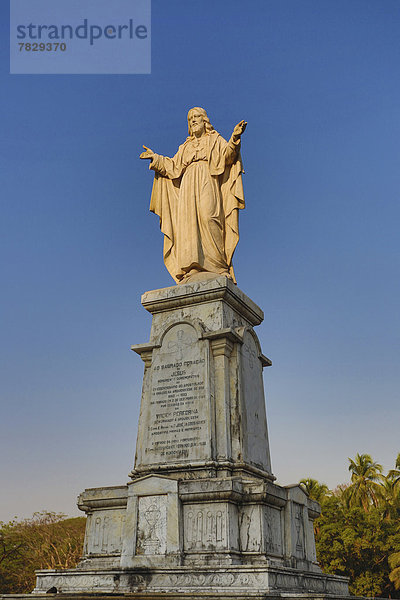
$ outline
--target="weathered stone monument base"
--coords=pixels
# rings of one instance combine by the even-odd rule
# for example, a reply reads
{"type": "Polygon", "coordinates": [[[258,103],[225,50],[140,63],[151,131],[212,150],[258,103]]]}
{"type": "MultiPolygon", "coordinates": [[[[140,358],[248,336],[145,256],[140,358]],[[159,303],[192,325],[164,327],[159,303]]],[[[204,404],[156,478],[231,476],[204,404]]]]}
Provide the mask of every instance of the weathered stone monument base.
{"type": "MultiPolygon", "coordinates": [[[[54,586],[62,593],[82,594],[88,591],[99,593],[130,593],[145,598],[154,598],[158,593],[163,598],[181,598],[196,599],[204,596],[208,598],[213,595],[218,598],[257,598],[262,599],[284,596],[287,600],[291,598],[311,598],[317,595],[318,599],[327,598],[348,598],[347,578],[310,573],[301,573],[295,569],[264,565],[263,567],[239,566],[226,568],[210,567],[191,568],[187,567],[176,568],[130,569],[122,571],[118,569],[100,571],[83,570],[80,574],[75,570],[65,571],[58,575],[56,571],[39,573],[42,584],[49,589],[54,586]]],[[[36,590],[43,593],[44,589],[36,590]]]]}
{"type": "Polygon", "coordinates": [[[35,593],[42,594],[51,590],[66,594],[101,593],[113,594],[128,593],[139,598],[209,598],[326,597],[348,598],[347,578],[323,575],[316,561],[313,521],[320,513],[319,505],[310,499],[299,486],[277,486],[271,470],[263,385],[262,369],[272,363],[263,355],[253,327],[263,322],[263,312],[230,280],[224,276],[148,292],[142,298],[142,305],[153,314],[150,342],[131,347],[142,357],[145,365],[135,464],[129,484],[118,487],[89,489],[81,494],[78,505],[88,516],[83,558],[76,570],[38,572],[35,593]]]}

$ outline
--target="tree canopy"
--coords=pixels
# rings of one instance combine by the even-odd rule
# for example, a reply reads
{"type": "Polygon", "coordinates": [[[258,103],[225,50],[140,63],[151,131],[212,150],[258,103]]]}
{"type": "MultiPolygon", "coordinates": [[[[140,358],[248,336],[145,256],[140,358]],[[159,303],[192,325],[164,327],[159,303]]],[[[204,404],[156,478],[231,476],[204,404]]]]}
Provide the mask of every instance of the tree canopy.
{"type": "Polygon", "coordinates": [[[357,454],[354,459],[349,458],[350,483],[340,485],[334,490],[329,490],[327,486],[311,478],[302,479],[300,485],[310,496],[321,504],[322,514],[315,522],[315,531],[317,555],[321,568],[327,573],[350,576],[349,588],[351,593],[359,596],[400,598],[400,452],[393,468],[384,476],[382,466],[374,461],[369,454],[357,454]]]}
{"type": "Polygon", "coordinates": [[[19,521],[15,519],[7,523],[0,522],[0,593],[30,593],[35,586],[35,570],[43,569],[72,568],[77,565],[82,553],[86,517],[68,518],[62,513],[45,512],[35,513],[32,518],[19,521]]]}

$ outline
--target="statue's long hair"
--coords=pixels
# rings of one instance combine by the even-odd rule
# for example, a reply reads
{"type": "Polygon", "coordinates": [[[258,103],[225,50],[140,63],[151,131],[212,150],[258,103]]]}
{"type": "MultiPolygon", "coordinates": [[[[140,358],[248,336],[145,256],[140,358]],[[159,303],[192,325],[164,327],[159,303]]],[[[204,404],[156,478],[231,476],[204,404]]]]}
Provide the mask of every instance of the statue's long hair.
{"type": "Polygon", "coordinates": [[[187,119],[188,117],[188,130],[189,136],[193,136],[189,122],[189,118],[191,113],[194,111],[199,112],[203,117],[203,118],[205,125],[205,129],[206,133],[208,133],[213,130],[214,130],[214,128],[211,124],[205,109],[204,109],[200,107],[192,107],[188,112],[187,119]]]}

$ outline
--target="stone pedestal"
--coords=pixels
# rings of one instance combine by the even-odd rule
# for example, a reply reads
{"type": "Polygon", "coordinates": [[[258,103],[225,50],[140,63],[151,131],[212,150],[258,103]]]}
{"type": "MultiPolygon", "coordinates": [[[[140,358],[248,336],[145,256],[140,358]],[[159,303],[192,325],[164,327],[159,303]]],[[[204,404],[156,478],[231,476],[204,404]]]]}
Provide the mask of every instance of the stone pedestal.
{"type": "Polygon", "coordinates": [[[323,575],[316,561],[313,522],[319,514],[319,505],[308,498],[299,486],[282,487],[275,484],[271,468],[263,386],[262,369],[272,363],[263,355],[253,327],[263,322],[263,312],[225,276],[148,292],[142,296],[142,304],[153,315],[150,342],[131,347],[142,358],[145,365],[135,461],[129,484],[119,487],[88,489],[79,496],[78,505],[88,516],[83,557],[78,569],[61,571],[42,571],[37,574],[36,594],[55,588],[61,593],[129,593],[138,598],[152,598],[159,594],[164,598],[199,598],[203,595],[228,598],[292,596],[348,597],[347,578],[323,575]]]}
{"type": "Polygon", "coordinates": [[[153,315],[150,342],[132,347],[144,360],[145,368],[139,429],[133,477],[150,473],[161,473],[181,478],[214,477],[258,474],[272,481],[263,387],[262,367],[272,363],[262,355],[258,339],[252,327],[263,320],[263,312],[226,277],[148,292],[142,296],[142,304],[153,315]]]}

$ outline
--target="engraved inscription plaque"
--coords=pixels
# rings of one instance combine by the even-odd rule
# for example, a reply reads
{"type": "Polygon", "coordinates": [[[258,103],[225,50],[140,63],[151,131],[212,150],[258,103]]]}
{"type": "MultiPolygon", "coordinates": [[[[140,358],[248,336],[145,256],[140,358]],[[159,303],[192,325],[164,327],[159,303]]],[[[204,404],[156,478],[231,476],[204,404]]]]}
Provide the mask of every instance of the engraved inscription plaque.
{"type": "Polygon", "coordinates": [[[145,436],[146,442],[143,451],[143,461],[147,464],[203,460],[210,456],[210,417],[207,370],[207,351],[204,341],[199,340],[195,328],[185,322],[174,326],[165,334],[161,348],[154,350],[151,368],[151,388],[149,396],[148,430],[145,436]]]}

